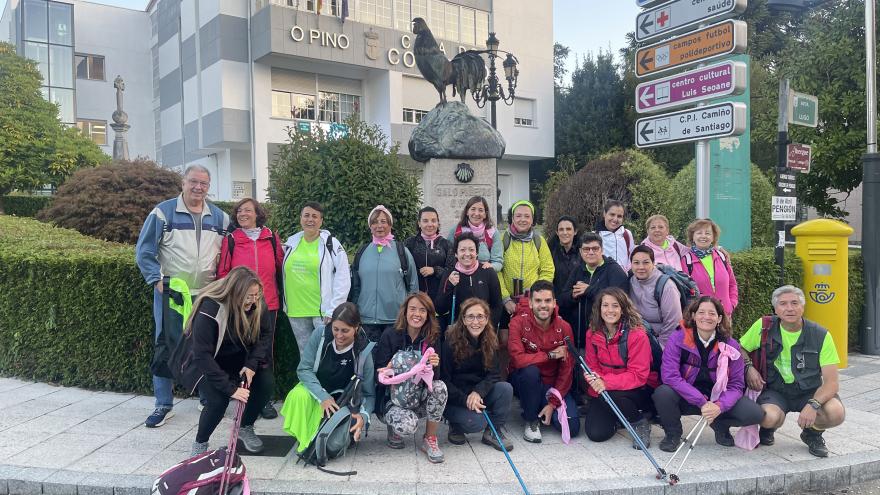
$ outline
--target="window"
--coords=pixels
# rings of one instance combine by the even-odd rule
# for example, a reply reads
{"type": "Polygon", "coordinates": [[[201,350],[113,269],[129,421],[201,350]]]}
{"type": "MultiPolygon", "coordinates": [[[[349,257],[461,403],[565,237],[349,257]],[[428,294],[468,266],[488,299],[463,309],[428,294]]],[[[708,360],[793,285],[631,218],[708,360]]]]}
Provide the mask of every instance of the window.
{"type": "Polygon", "coordinates": [[[488,12],[478,10],[476,13],[476,44],[478,47],[485,48],[485,43],[489,36],[489,16],[488,12]]]}
{"type": "Polygon", "coordinates": [[[409,1],[405,0],[404,1],[398,0],[395,3],[395,29],[402,31],[411,32],[411,21],[409,1]]]}
{"type": "Polygon", "coordinates": [[[403,122],[405,123],[416,124],[420,123],[423,118],[427,115],[428,111],[408,108],[403,108],[403,122]]]}
{"type": "Polygon", "coordinates": [[[43,78],[42,85],[49,85],[49,75],[48,71],[49,63],[49,52],[48,45],[40,43],[25,42],[25,56],[30,59],[36,62],[39,71],[43,78]]]}
{"type": "Polygon", "coordinates": [[[535,100],[520,98],[516,98],[514,101],[514,125],[520,126],[535,127],[535,100]]]}
{"type": "Polygon", "coordinates": [[[23,21],[25,29],[24,35],[24,39],[32,41],[48,42],[48,14],[47,10],[48,4],[42,0],[25,0],[24,5],[24,17],[23,21]]]}
{"type": "Polygon", "coordinates": [[[286,92],[272,91],[272,117],[285,118],[290,118],[291,114],[291,94],[286,92]]]}
{"type": "Polygon", "coordinates": [[[69,46],[73,46],[72,21],[72,5],[53,2],[49,2],[48,13],[48,26],[49,42],[55,44],[60,44],[69,46]]]}
{"type": "Polygon", "coordinates": [[[74,88],[73,80],[74,76],[73,65],[73,51],[72,47],[56,45],[49,45],[49,86],[54,87],[74,88]]]}
{"type": "Polygon", "coordinates": [[[466,44],[475,45],[475,12],[473,9],[463,8],[461,10],[461,42],[466,44]]]}
{"type": "Polygon", "coordinates": [[[459,41],[459,6],[447,3],[445,6],[445,16],[446,28],[445,33],[448,40],[455,41],[459,41]]]}
{"type": "Polygon", "coordinates": [[[428,11],[427,0],[411,0],[411,6],[412,12],[411,19],[418,17],[428,20],[428,11]]]}
{"type": "Polygon", "coordinates": [[[437,38],[441,38],[446,39],[445,32],[445,2],[434,0],[431,5],[431,15],[430,28],[436,39],[437,38]]]}
{"type": "Polygon", "coordinates": [[[78,54],[75,56],[76,72],[77,79],[98,80],[105,80],[104,63],[104,57],[95,55],[78,54]]]}
{"type": "Polygon", "coordinates": [[[76,122],[76,126],[81,132],[84,135],[98,145],[107,145],[106,121],[98,120],[94,120],[78,119],[76,122]]]}
{"type": "Polygon", "coordinates": [[[375,0],[376,6],[376,17],[375,24],[379,26],[388,27],[392,27],[392,4],[391,0],[375,0]]]}
{"type": "Polygon", "coordinates": [[[315,120],[315,97],[312,95],[299,94],[280,91],[272,91],[272,116],[277,118],[307,120],[315,120]]]}
{"type": "Polygon", "coordinates": [[[355,95],[350,95],[338,93],[324,92],[319,92],[319,115],[318,120],[322,122],[328,122],[343,123],[349,116],[359,116],[360,97],[355,95]]]}
{"type": "Polygon", "coordinates": [[[53,88],[49,88],[49,100],[59,106],[59,120],[63,123],[73,124],[75,122],[74,117],[74,93],[72,89],[53,88]]]}

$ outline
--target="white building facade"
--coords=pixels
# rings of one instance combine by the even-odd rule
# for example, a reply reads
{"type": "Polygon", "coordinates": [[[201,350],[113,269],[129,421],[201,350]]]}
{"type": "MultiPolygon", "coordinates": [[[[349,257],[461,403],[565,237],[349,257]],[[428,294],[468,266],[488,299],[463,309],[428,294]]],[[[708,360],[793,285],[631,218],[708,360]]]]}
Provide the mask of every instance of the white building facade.
{"type": "MultiPolygon", "coordinates": [[[[0,20],[0,38],[16,44],[20,53],[39,61],[47,97],[60,103],[63,121],[79,126],[110,153],[114,133],[107,126],[115,106],[114,78],[120,74],[126,81],[124,108],[130,117],[129,147],[132,156],[147,156],[172,169],[198,162],[213,171],[212,198],[228,201],[252,195],[265,200],[269,166],[279,145],[287,141],[289,129],[331,128],[353,114],[384,129],[392,141],[400,141],[403,163],[418,176],[425,166],[405,156],[408,137],[423,115],[439,102],[437,92],[420,75],[414,63],[410,19],[423,16],[450,58],[463,49],[483,49],[490,30],[496,32],[502,48],[517,55],[520,73],[514,105],[497,104],[497,126],[507,143],[506,155],[497,163],[502,207],[529,196],[529,162],[554,156],[552,1],[516,0],[152,0],[144,12],[79,1],[10,0],[0,20]]],[[[478,109],[468,95],[473,113],[489,119],[489,108],[478,109]]]]}

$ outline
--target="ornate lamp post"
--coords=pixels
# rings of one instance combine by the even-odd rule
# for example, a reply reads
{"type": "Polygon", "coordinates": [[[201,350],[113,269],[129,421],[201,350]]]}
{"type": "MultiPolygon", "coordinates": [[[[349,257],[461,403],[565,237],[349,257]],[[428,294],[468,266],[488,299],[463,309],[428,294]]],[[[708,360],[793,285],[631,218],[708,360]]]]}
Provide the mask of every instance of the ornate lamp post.
{"type": "Polygon", "coordinates": [[[487,53],[489,60],[489,74],[486,81],[478,91],[472,93],[473,98],[479,108],[484,108],[488,101],[491,105],[491,126],[497,129],[496,108],[496,102],[501,100],[508,105],[513,104],[519,71],[517,67],[518,62],[515,56],[507,51],[499,50],[500,43],[495,33],[491,32],[486,42],[487,50],[482,50],[477,53],[487,53]],[[500,52],[507,55],[502,64],[507,85],[506,91],[498,77],[496,69],[496,59],[501,58],[500,52]]]}

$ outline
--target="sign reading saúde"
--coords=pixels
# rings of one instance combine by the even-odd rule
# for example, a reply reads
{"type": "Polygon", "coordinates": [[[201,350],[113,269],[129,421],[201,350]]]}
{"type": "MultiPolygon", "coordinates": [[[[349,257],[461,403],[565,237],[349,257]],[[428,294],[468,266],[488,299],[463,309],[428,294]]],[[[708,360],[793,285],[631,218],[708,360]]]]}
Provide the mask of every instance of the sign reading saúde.
{"type": "Polygon", "coordinates": [[[635,37],[637,42],[645,41],[663,35],[670,35],[686,31],[691,27],[712,20],[719,20],[735,16],[745,11],[747,6],[747,0],[675,0],[670,2],[654,7],[639,14],[636,19],[635,37]]]}
{"type": "Polygon", "coordinates": [[[711,66],[703,67],[687,72],[648,82],[638,85],[636,91],[636,109],[638,113],[646,113],[665,109],[678,107],[706,100],[742,93],[745,89],[748,79],[746,64],[740,62],[726,61],[711,66]]]}
{"type": "Polygon", "coordinates": [[[674,69],[693,64],[703,62],[733,53],[739,53],[745,50],[747,45],[747,24],[741,21],[727,20],[693,32],[639,49],[635,56],[636,75],[641,78],[656,73],[674,69]]]}
{"type": "Polygon", "coordinates": [[[811,162],[811,148],[809,145],[797,144],[787,144],[787,168],[794,170],[798,170],[803,173],[809,173],[811,162]]]}
{"type": "Polygon", "coordinates": [[[818,100],[816,96],[791,91],[789,99],[789,124],[801,125],[811,127],[817,127],[818,121],[818,100]]]}
{"type": "Polygon", "coordinates": [[[638,119],[635,126],[636,136],[636,145],[641,148],[738,135],[744,132],[746,125],[746,104],[726,102],[719,104],[638,119]]]}
{"type": "Polygon", "coordinates": [[[771,221],[796,221],[797,202],[797,197],[781,196],[773,196],[771,204],[771,221]]]}

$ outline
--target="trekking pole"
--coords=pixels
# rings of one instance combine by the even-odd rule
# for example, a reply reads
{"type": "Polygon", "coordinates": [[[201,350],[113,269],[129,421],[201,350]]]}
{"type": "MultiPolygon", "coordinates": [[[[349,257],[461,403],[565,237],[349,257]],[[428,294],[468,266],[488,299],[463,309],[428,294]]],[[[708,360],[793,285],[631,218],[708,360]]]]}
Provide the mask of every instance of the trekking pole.
{"type": "MultiPolygon", "coordinates": [[[[667,472],[658,463],[652,454],[649,452],[647,447],[635,431],[633,427],[620,410],[606,390],[599,394],[605,401],[617,417],[620,422],[627,430],[640,449],[654,467],[657,472],[657,479],[665,480],[669,479],[667,472]]],[[[594,374],[567,335],[564,340],[570,352],[577,360],[581,368],[588,374],[594,374]]]]}
{"type": "Polygon", "coordinates": [[[705,418],[701,417],[699,421],[694,426],[687,435],[684,440],[672,456],[667,462],[663,469],[669,468],[669,466],[678,455],[683,448],[687,445],[687,448],[684,456],[674,473],[669,474],[669,484],[674,485],[680,480],[678,475],[680,472],[703,432],[708,422],[705,418]]]}
{"type": "Polygon", "coordinates": [[[514,464],[501,438],[485,409],[482,412],[487,422],[507,459],[507,460],[519,482],[525,495],[530,495],[530,494],[518,470],[514,464]]]}

